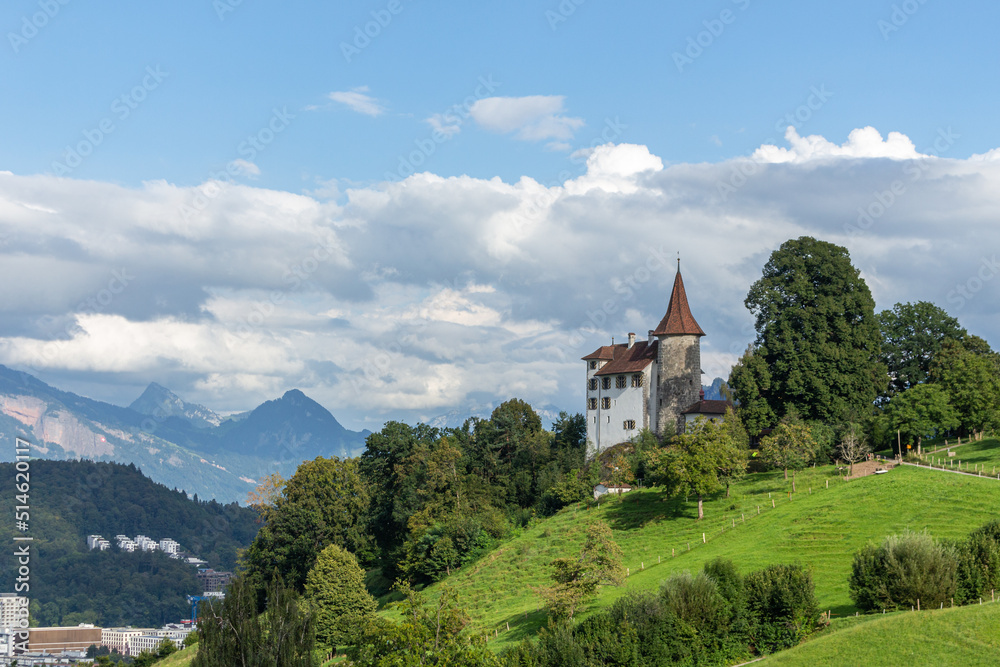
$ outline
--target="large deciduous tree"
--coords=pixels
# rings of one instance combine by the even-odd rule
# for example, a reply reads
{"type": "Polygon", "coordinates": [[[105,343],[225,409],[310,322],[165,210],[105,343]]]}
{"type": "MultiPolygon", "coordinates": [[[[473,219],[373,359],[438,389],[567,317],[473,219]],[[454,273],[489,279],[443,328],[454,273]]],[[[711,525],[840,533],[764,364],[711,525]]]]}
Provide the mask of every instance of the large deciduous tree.
{"type": "Polygon", "coordinates": [[[984,429],[996,427],[1000,420],[1000,364],[997,356],[983,340],[971,335],[968,345],[954,341],[946,341],[932,363],[930,371],[931,380],[947,392],[950,404],[955,408],[961,427],[980,437],[984,429]]]}
{"type": "Polygon", "coordinates": [[[894,396],[884,410],[883,418],[891,431],[899,431],[903,444],[915,443],[919,449],[923,438],[931,436],[943,431],[957,427],[959,423],[957,413],[949,402],[947,393],[935,384],[920,384],[894,396]]]}
{"type": "Polygon", "coordinates": [[[761,431],[774,425],[777,419],[766,397],[771,388],[771,375],[766,360],[760,355],[754,354],[754,349],[751,344],[740,359],[732,368],[727,386],[733,396],[739,400],[737,411],[741,421],[748,434],[757,437],[761,431]]]}
{"type": "Polygon", "coordinates": [[[301,465],[285,485],[273,508],[267,514],[267,520],[244,557],[244,564],[249,581],[261,595],[275,569],[294,590],[302,592],[308,573],[320,552],[331,543],[342,546],[363,560],[372,558],[371,540],[366,530],[370,499],[368,487],[359,473],[357,460],[319,457],[301,465]]]}
{"type": "MultiPolygon", "coordinates": [[[[762,277],[751,286],[744,304],[756,317],[755,356],[759,355],[770,372],[770,387],[758,389],[774,413],[781,418],[792,408],[805,419],[837,423],[870,413],[875,399],[887,385],[887,369],[881,361],[880,333],[872,296],[858,269],[851,264],[849,253],[845,248],[809,237],[784,242],[764,266],[762,277]]],[[[740,402],[754,398],[737,392],[740,402]]]]}
{"type": "Polygon", "coordinates": [[[889,374],[888,395],[892,396],[927,380],[933,358],[940,351],[945,339],[962,340],[968,335],[956,319],[940,308],[929,302],[920,301],[916,303],[896,303],[892,309],[879,312],[878,318],[882,339],[881,345],[882,361],[886,364],[889,374]]]}

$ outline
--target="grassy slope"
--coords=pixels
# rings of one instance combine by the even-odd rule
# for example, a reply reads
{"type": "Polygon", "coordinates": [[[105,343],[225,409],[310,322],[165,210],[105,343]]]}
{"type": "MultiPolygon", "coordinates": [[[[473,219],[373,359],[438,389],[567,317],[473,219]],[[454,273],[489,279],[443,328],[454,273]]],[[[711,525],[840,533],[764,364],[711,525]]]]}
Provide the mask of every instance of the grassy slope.
{"type": "MultiPolygon", "coordinates": [[[[879,540],[893,532],[925,529],[940,538],[959,538],[1000,514],[1000,482],[903,466],[887,474],[844,482],[831,465],[799,472],[796,479],[798,492],[788,499],[789,484],[780,472],[752,475],[732,489],[732,497],[706,500],[704,522],[695,521],[695,502],[663,501],[656,491],[639,490],[590,511],[574,506],[535,526],[476,563],[448,578],[443,584],[456,588],[478,631],[500,631],[497,649],[535,634],[546,618],[531,587],[546,585],[551,559],[577,553],[586,523],[599,517],[611,524],[631,572],[626,587],[604,589],[598,599],[581,612],[581,616],[602,609],[625,592],[625,588],[653,589],[674,571],[698,571],[705,562],[721,555],[734,560],[744,572],[773,563],[794,562],[812,567],[819,605],[837,615],[854,614],[847,583],[853,553],[870,540],[879,540]],[[770,493],[777,507],[771,509],[770,493]],[[708,542],[701,544],[703,530],[708,542]]],[[[440,583],[427,590],[432,599],[440,583]]],[[[992,446],[1000,451],[1000,441],[991,440],[992,446]]]]}
{"type": "MultiPolygon", "coordinates": [[[[984,474],[995,477],[1000,471],[1000,442],[996,439],[985,439],[981,441],[973,442],[966,441],[961,445],[956,445],[952,439],[950,449],[955,453],[955,457],[949,457],[947,451],[941,451],[931,454],[924,454],[924,462],[932,462],[936,468],[942,465],[956,469],[960,461],[962,471],[976,472],[977,468],[984,474]]],[[[938,443],[935,447],[943,447],[943,443],[938,443]]]]}
{"type": "Polygon", "coordinates": [[[996,631],[1000,620],[1000,604],[985,604],[952,609],[926,611],[918,613],[907,612],[869,617],[862,622],[838,629],[768,658],[756,664],[778,667],[806,666],[811,667],[850,665],[873,665],[910,667],[914,665],[956,665],[969,666],[997,664],[996,654],[1000,647],[1000,634],[996,631]]]}
{"type": "Polygon", "coordinates": [[[197,652],[197,645],[183,649],[175,653],[161,661],[156,663],[156,667],[189,667],[197,652]]]}

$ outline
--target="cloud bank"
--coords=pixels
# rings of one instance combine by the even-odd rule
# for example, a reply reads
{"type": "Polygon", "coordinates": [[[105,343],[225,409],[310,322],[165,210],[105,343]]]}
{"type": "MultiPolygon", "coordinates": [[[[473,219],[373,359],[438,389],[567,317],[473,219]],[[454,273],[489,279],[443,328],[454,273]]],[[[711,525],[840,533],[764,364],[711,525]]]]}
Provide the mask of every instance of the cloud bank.
{"type": "MultiPolygon", "coordinates": [[[[515,182],[420,173],[395,183],[304,194],[215,182],[188,189],[157,180],[135,190],[108,183],[0,172],[0,253],[8,278],[0,283],[0,362],[38,374],[48,382],[126,405],[153,379],[194,401],[222,410],[246,409],[297,386],[351,426],[378,428],[385,418],[428,418],[468,403],[504,400],[512,396],[582,412],[584,369],[579,357],[634,330],[643,339],[664,313],[679,253],[693,313],[704,330],[703,363],[707,382],[727,371],[755,334],[742,300],[772,251],[787,239],[807,234],[846,246],[883,310],[900,301],[931,300],[959,318],[963,325],[1000,347],[1000,267],[993,249],[1000,248],[1000,163],[990,154],[962,160],[920,153],[904,135],[857,129],[842,144],[788,130],[786,147],[762,146],[753,158],[710,164],[666,164],[643,145],[606,144],[589,152],[583,175],[550,188],[526,176],[515,182]],[[193,216],[179,212],[210,185],[214,193],[193,216]]],[[[483,106],[476,121],[502,131],[549,138],[560,135],[538,120],[561,113],[561,100],[483,106]]]]}

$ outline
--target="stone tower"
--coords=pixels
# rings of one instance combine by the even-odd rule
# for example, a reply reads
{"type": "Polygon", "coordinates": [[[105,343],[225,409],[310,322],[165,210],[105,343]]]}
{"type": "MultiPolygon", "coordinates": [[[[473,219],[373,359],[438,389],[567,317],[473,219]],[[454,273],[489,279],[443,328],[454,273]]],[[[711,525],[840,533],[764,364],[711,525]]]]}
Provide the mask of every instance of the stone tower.
{"type": "Polygon", "coordinates": [[[655,431],[661,437],[683,432],[684,423],[681,411],[698,401],[701,388],[700,337],[705,335],[691,313],[687,299],[678,261],[678,268],[666,314],[652,334],[658,339],[657,361],[657,397],[655,431]]]}

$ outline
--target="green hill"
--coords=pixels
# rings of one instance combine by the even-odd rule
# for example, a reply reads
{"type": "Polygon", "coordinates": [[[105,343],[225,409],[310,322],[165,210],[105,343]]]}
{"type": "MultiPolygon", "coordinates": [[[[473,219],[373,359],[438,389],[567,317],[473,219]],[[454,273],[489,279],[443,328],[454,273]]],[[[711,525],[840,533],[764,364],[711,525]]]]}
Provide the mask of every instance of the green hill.
{"type": "MultiPolygon", "coordinates": [[[[556,557],[574,555],[581,544],[586,523],[599,517],[610,523],[631,573],[624,588],[607,588],[581,614],[585,615],[604,608],[629,588],[652,589],[674,572],[700,570],[704,563],[720,555],[734,560],[744,573],[772,563],[800,563],[812,568],[819,605],[837,617],[854,614],[847,584],[853,553],[870,540],[880,541],[886,534],[925,529],[938,538],[960,538],[1000,514],[1000,481],[905,466],[884,474],[845,482],[832,465],[803,470],[796,477],[797,492],[789,497],[791,486],[780,471],[750,475],[732,488],[731,498],[717,497],[705,503],[705,521],[695,521],[695,503],[664,499],[657,490],[638,490],[588,510],[577,504],[534,526],[475,563],[444,580],[447,585],[456,589],[478,632],[499,633],[494,645],[499,648],[535,634],[546,618],[533,588],[548,584],[549,564],[556,557]]],[[[428,595],[433,598],[438,585],[428,588],[428,595]]]]}
{"type": "MultiPolygon", "coordinates": [[[[73,625],[84,622],[102,625],[158,625],[166,621],[174,622],[190,615],[185,595],[201,593],[195,577],[196,568],[161,553],[122,553],[113,542],[115,534],[143,534],[155,540],[169,537],[219,571],[235,568],[237,550],[249,546],[258,528],[254,511],[239,506],[189,500],[183,491],[172,490],[145,477],[135,466],[85,461],[30,461],[29,534],[33,538],[29,596],[34,620],[40,625],[73,625]],[[101,534],[114,545],[107,551],[89,551],[85,538],[91,534],[101,534]]],[[[13,548],[0,550],[1,591],[12,591],[17,570],[13,548]]],[[[14,463],[0,463],[0,477],[11,481],[0,486],[0,507],[14,508],[14,463]]],[[[8,540],[14,533],[12,524],[8,524],[8,540]]]]}
{"type": "Polygon", "coordinates": [[[847,622],[842,629],[835,626],[829,631],[796,647],[768,657],[756,664],[769,667],[868,665],[909,667],[913,665],[960,665],[964,667],[995,665],[1000,644],[1000,634],[996,631],[1000,622],[1000,604],[984,604],[950,609],[899,613],[864,618],[856,623],[847,622]]]}

